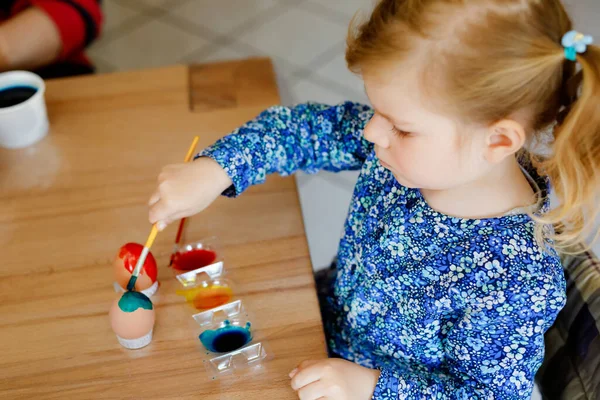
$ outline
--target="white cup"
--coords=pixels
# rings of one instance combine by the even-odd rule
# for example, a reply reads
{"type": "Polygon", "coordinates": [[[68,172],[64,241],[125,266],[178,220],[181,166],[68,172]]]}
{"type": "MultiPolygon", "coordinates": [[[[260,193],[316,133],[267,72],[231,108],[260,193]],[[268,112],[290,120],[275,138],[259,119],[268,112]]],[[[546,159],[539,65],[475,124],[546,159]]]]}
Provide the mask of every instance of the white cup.
{"type": "Polygon", "coordinates": [[[28,86],[36,89],[36,93],[31,97],[23,102],[10,107],[0,108],[0,146],[14,149],[27,147],[37,142],[47,135],[49,129],[49,125],[44,97],[45,91],[45,84],[42,78],[33,73],[25,71],[12,71],[10,72],[0,73],[0,91],[13,87],[22,86],[28,86]]]}

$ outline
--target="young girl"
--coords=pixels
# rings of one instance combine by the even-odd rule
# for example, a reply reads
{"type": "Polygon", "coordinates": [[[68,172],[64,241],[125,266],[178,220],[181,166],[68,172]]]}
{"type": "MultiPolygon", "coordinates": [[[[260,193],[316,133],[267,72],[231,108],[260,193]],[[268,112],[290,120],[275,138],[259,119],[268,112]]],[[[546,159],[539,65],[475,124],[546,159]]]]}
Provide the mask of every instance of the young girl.
{"type": "Polygon", "coordinates": [[[579,241],[592,228],[583,218],[585,210],[593,216],[599,211],[595,200],[600,162],[600,49],[589,45],[592,38],[571,31],[571,22],[559,0],[379,0],[369,20],[350,31],[346,58],[351,70],[361,73],[372,107],[347,102],[333,107],[315,104],[271,108],[204,151],[194,163],[166,167],[159,178],[160,185],[151,199],[150,221],[162,227],[179,218],[194,214],[206,208],[220,193],[235,197],[273,173],[361,170],[339,248],[337,277],[322,307],[330,351],[336,358],[303,362],[290,374],[292,387],[301,399],[530,399],[535,374],[544,357],[544,335],[565,303],[565,282],[559,258],[549,244],[562,247],[579,241]],[[543,138],[542,132],[553,133],[552,155],[533,164],[523,149],[530,140],[543,138]],[[548,177],[553,184],[561,206],[549,211],[548,177]]]}

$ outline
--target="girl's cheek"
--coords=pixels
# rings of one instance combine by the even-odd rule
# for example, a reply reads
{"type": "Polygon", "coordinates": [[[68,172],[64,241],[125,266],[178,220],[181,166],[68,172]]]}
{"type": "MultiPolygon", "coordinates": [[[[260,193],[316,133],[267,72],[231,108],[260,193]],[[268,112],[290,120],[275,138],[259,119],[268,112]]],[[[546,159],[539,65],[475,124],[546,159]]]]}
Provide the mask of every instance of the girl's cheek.
{"type": "Polygon", "coordinates": [[[398,166],[403,164],[406,162],[405,157],[406,157],[405,153],[405,149],[400,146],[397,144],[395,144],[391,152],[390,151],[391,159],[390,161],[393,161],[394,165],[398,166]]]}

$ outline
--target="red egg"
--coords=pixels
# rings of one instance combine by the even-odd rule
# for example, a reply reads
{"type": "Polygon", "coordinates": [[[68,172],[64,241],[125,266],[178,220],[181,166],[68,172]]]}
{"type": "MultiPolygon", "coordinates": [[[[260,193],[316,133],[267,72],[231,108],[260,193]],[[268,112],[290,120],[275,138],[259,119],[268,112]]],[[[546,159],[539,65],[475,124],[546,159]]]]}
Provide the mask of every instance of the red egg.
{"type": "MultiPolygon", "coordinates": [[[[143,249],[142,244],[132,243],[128,243],[121,247],[117,256],[114,261],[114,267],[115,281],[121,288],[125,290],[131,276],[143,249]]],[[[158,287],[157,276],[157,265],[152,253],[149,253],[140,272],[135,285],[135,289],[145,293],[148,297],[152,296],[158,287]]]]}

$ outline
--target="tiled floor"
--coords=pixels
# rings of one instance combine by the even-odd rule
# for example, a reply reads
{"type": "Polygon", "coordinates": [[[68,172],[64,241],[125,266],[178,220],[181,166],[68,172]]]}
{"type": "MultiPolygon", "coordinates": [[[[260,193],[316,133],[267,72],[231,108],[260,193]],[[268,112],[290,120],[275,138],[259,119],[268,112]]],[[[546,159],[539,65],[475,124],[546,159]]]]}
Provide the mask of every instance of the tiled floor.
{"type": "MultiPolygon", "coordinates": [[[[104,0],[104,8],[107,19],[104,35],[89,51],[101,72],[158,66],[176,63],[202,62],[241,58],[257,55],[267,55],[274,59],[283,104],[290,104],[310,100],[333,103],[345,100],[367,101],[361,81],[346,69],[343,56],[344,44],[348,23],[358,9],[369,10],[372,0],[104,0]]],[[[313,265],[318,268],[328,265],[335,252],[357,173],[330,174],[322,173],[316,175],[297,175],[313,265]]],[[[600,3],[596,0],[567,0],[579,29],[600,38],[600,25],[595,23],[600,17],[600,3]]],[[[600,243],[596,248],[600,253],[600,243]]]]}
{"type": "MultiPolygon", "coordinates": [[[[274,60],[282,102],[288,104],[311,100],[334,104],[347,99],[366,102],[361,81],[344,67],[344,46],[348,23],[357,10],[370,8],[371,0],[104,0],[104,8],[107,19],[103,36],[89,51],[101,72],[150,67],[179,63],[202,62],[241,58],[257,55],[268,55],[274,60]]],[[[313,264],[318,268],[328,265],[335,253],[356,177],[355,173],[334,174],[323,173],[316,175],[299,175],[298,180],[313,264]]]]}
{"type": "MultiPolygon", "coordinates": [[[[357,10],[370,8],[372,0],[104,0],[107,21],[103,37],[91,48],[90,53],[101,72],[150,67],[179,63],[200,62],[241,58],[257,55],[268,55],[274,60],[283,104],[290,104],[310,100],[333,103],[345,100],[367,101],[360,80],[347,71],[343,57],[345,35],[349,21],[357,10]]],[[[357,173],[336,174],[321,173],[317,175],[298,175],[301,199],[313,264],[317,268],[328,265],[335,253],[357,173]]],[[[596,0],[567,0],[576,22],[576,28],[600,38],[600,2],[596,0]]],[[[600,254],[600,244],[595,248],[600,254]]]]}
{"type": "MultiPolygon", "coordinates": [[[[241,58],[256,55],[268,55],[274,59],[283,104],[291,104],[308,100],[336,103],[345,99],[367,101],[362,89],[362,82],[346,69],[343,57],[344,41],[348,23],[358,9],[369,10],[371,0],[104,0],[104,7],[107,20],[103,37],[89,51],[101,72],[158,66],[176,63],[199,62],[241,58]]],[[[298,180],[313,264],[317,268],[326,266],[334,255],[357,173],[332,174],[321,173],[313,176],[299,175],[298,180]]],[[[582,23],[580,29],[600,37],[600,28],[595,23],[600,15],[600,3],[594,0],[569,0],[575,20],[582,23]]]]}

